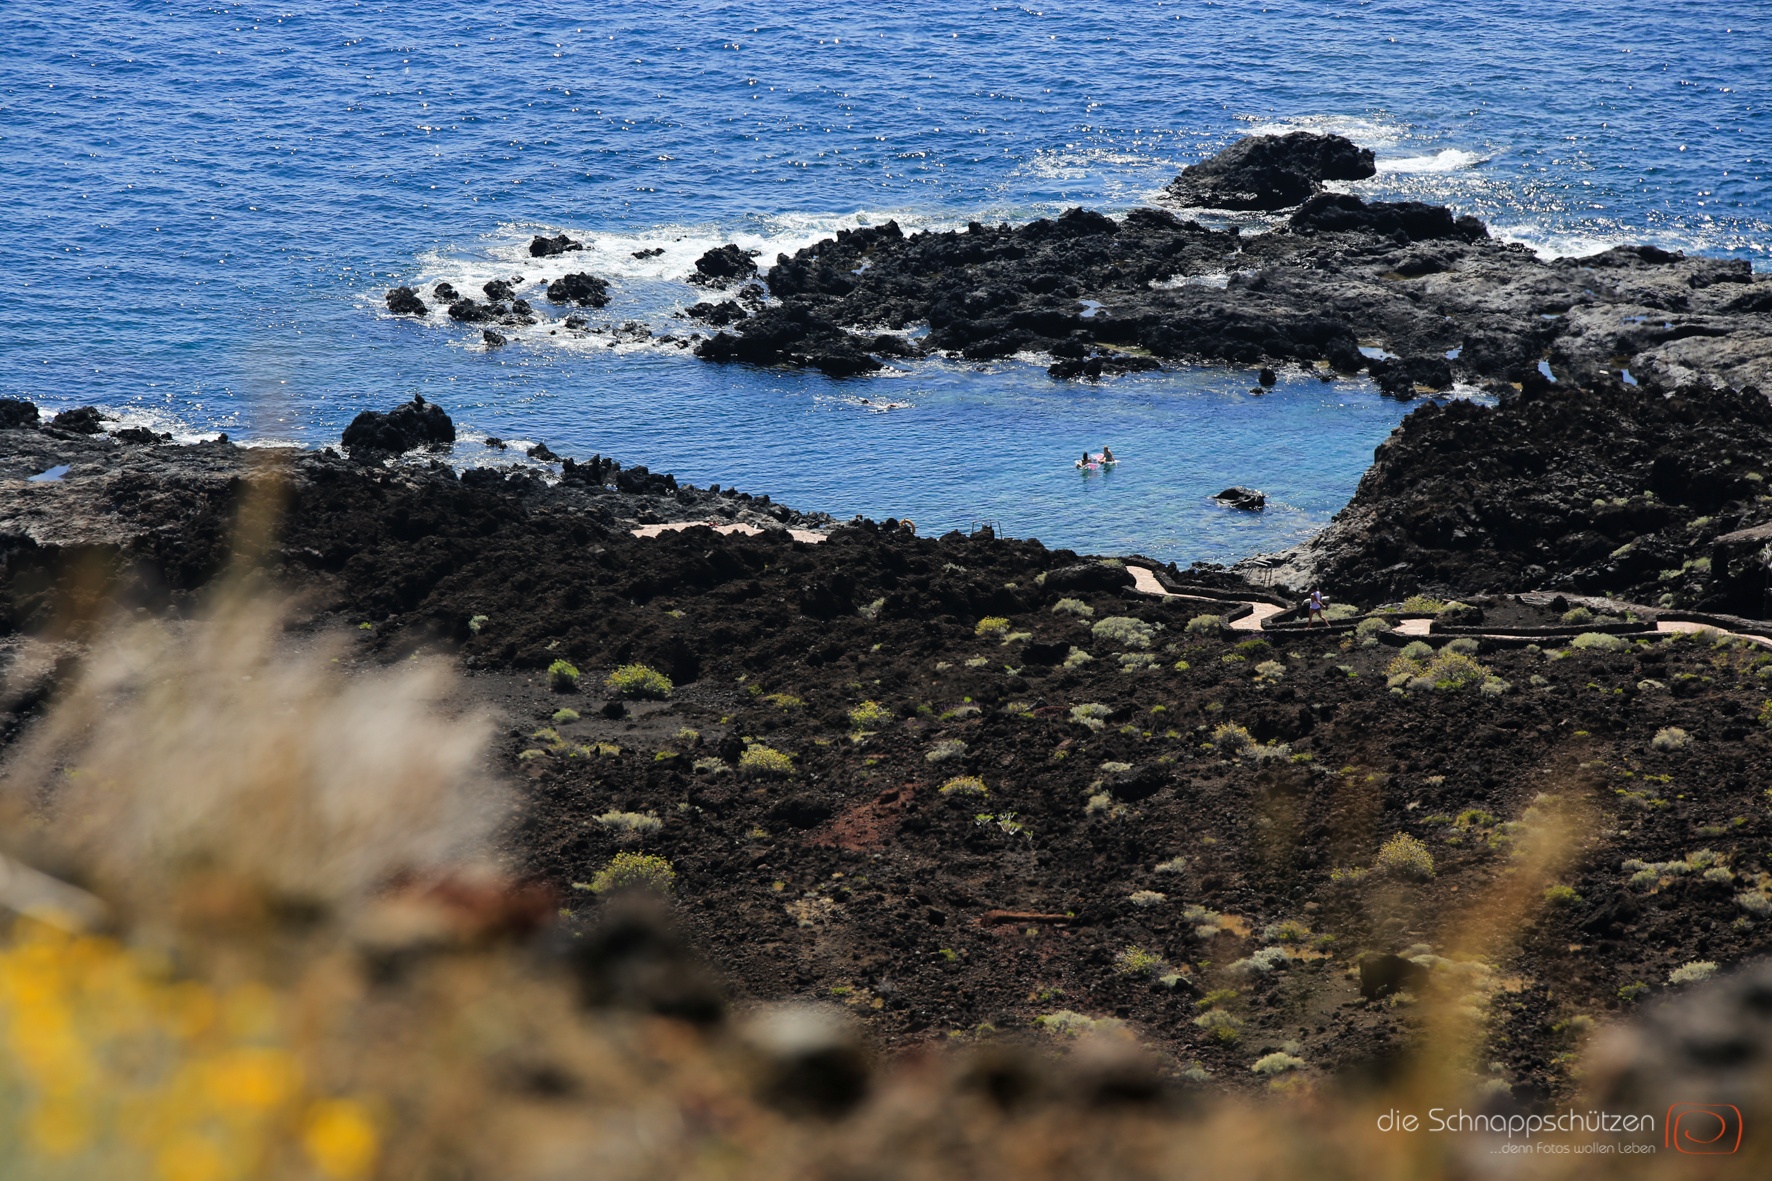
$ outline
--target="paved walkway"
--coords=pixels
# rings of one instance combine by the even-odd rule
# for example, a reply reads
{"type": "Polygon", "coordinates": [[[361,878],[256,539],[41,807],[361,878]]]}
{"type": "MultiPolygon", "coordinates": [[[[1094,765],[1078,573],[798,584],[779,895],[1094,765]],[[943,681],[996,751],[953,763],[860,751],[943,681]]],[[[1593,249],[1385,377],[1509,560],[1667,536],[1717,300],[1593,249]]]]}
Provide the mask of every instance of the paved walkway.
{"type": "MultiPolygon", "coordinates": [[[[657,537],[664,533],[678,531],[701,526],[709,527],[722,534],[760,535],[765,531],[761,527],[743,523],[720,523],[712,521],[694,521],[645,525],[632,530],[632,535],[641,538],[657,537]]],[[[820,543],[827,539],[827,534],[818,531],[801,529],[787,529],[788,533],[793,540],[809,543],[820,543]]]]}
{"type": "MultiPolygon", "coordinates": [[[[1193,595],[1179,594],[1167,590],[1148,567],[1128,564],[1127,568],[1133,576],[1135,590],[1150,595],[1179,598],[1207,603],[1223,601],[1193,595]]],[[[1285,609],[1262,601],[1253,603],[1251,613],[1229,623],[1230,628],[1235,631],[1260,632],[1263,621],[1285,609]]]]}

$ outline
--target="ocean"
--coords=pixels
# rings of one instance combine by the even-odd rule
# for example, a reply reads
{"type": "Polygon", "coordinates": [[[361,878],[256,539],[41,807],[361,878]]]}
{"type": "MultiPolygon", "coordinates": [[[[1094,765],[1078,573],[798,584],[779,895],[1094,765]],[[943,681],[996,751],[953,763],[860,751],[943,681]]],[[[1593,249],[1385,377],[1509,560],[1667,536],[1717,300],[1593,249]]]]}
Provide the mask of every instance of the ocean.
{"type": "Polygon", "coordinates": [[[1772,8],[1763,3],[1158,2],[835,4],[288,3],[10,2],[0,8],[0,260],[0,393],[56,409],[86,404],[190,438],[217,431],[258,443],[325,444],[357,413],[421,394],[449,409],[462,433],[456,463],[512,462],[478,440],[544,441],[562,455],[602,454],[837,515],[911,516],[926,531],[983,524],[1083,550],[1222,561],[1302,540],[1344,504],[1378,444],[1407,411],[1363,382],[1284,377],[1274,394],[1251,398],[1252,373],[1221,369],[1167,371],[1086,385],[1053,383],[1033,357],[982,366],[931,360],[861,381],[706,365],[671,347],[523,334],[491,354],[467,328],[390,318],[380,298],[389,285],[550,274],[523,249],[533,233],[566,231],[590,245],[569,264],[612,280],[613,302],[593,319],[683,331],[673,313],[702,295],[681,281],[703,249],[731,240],[772,258],[840,228],[895,218],[907,229],[1045,216],[1077,204],[1117,213],[1147,201],[1182,167],[1251,132],[1303,128],[1344,133],[1378,152],[1379,176],[1353,187],[1367,197],[1441,201],[1546,254],[1582,254],[1630,240],[1771,265],[1772,8]],[[1265,514],[1233,513],[1207,498],[1233,482],[1269,493],[1265,514]],[[1106,476],[1077,473],[1072,458],[1107,443],[1123,462],[1106,476]]]}

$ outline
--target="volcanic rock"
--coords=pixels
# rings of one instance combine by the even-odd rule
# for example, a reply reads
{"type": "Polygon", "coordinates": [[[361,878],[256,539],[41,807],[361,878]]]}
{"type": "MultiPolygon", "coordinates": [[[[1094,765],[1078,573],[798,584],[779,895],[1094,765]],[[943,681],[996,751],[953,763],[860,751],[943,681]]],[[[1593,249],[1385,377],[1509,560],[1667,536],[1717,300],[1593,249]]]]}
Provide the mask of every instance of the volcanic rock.
{"type": "Polygon", "coordinates": [[[512,300],[514,296],[514,290],[511,283],[505,280],[495,279],[484,283],[482,289],[488,301],[495,304],[512,300]]]}
{"type": "Polygon", "coordinates": [[[1375,175],[1374,153],[1340,136],[1298,132],[1280,136],[1255,136],[1244,138],[1209,159],[1185,168],[1165,192],[1182,205],[1241,210],[1274,210],[1298,204],[1318,191],[1323,180],[1359,180],[1375,175]]]}
{"type": "Polygon", "coordinates": [[[385,299],[390,312],[397,315],[425,316],[428,312],[428,307],[413,288],[405,286],[391,288],[386,294],[385,299]]]}
{"type": "Polygon", "coordinates": [[[419,447],[443,448],[452,444],[456,437],[453,422],[440,407],[426,402],[421,395],[415,395],[413,401],[397,406],[389,412],[362,411],[343,432],[342,443],[353,457],[403,453],[419,447]]]}
{"type": "Polygon", "coordinates": [[[1265,492],[1241,486],[1233,486],[1214,495],[1211,499],[1227,507],[1249,511],[1260,511],[1264,509],[1266,501],[1265,492]]]}
{"type": "Polygon", "coordinates": [[[577,251],[583,248],[581,243],[568,237],[564,232],[552,238],[537,234],[529,245],[529,255],[539,258],[556,256],[571,251],[577,251]]]}
{"type": "Polygon", "coordinates": [[[696,273],[689,278],[690,282],[706,286],[725,286],[735,281],[747,279],[757,274],[758,268],[751,256],[734,244],[727,244],[704,253],[696,262],[696,273]]]}
{"type": "Polygon", "coordinates": [[[446,303],[453,303],[460,299],[459,293],[449,282],[438,282],[433,289],[435,297],[446,303]]]}
{"type": "Polygon", "coordinates": [[[50,426],[61,430],[90,435],[99,433],[103,430],[101,413],[94,407],[87,406],[68,410],[59,413],[51,419],[50,426]]]}
{"type": "Polygon", "coordinates": [[[601,308],[609,302],[609,283],[588,273],[580,272],[568,274],[550,284],[546,291],[547,298],[554,303],[574,303],[580,307],[601,308]]]}
{"type": "Polygon", "coordinates": [[[491,329],[482,330],[482,340],[489,349],[502,347],[509,342],[503,334],[491,329]]]}
{"type": "Polygon", "coordinates": [[[39,411],[35,404],[24,400],[0,399],[0,429],[16,429],[34,427],[39,423],[39,411]]]}

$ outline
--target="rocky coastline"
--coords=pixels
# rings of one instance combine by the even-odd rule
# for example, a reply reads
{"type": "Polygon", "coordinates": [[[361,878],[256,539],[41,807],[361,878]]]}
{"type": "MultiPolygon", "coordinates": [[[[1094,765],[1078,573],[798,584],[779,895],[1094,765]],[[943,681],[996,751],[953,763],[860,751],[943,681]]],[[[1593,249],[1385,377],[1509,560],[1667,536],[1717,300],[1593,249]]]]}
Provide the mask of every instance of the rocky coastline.
{"type": "MultiPolygon", "coordinates": [[[[1761,953],[1771,904],[1764,783],[1772,770],[1763,625],[1734,636],[1660,629],[1699,610],[1765,619],[1772,413],[1757,388],[1766,281],[1730,264],[1627,249],[1577,263],[1543,263],[1439,209],[1367,205],[1321,188],[1367,163],[1335,144],[1256,150],[1177,180],[1191,200],[1302,201],[1282,229],[1245,236],[1150,211],[906,237],[890,227],[858,231],[776,263],[763,288],[743,251],[719,251],[699,270],[731,329],[703,343],[704,357],[851,371],[936,348],[981,357],[1042,348],[1083,378],[1177,360],[1367,368],[1398,397],[1473,381],[1497,392],[1496,405],[1426,401],[1384,442],[1349,506],[1306,546],[1225,569],[1086,555],[984,531],[920,537],[908,521],[843,521],[593,455],[458,470],[448,409],[417,400],[353,420],[336,447],[307,451],[172,442],[84,407],[47,419],[28,403],[0,401],[0,753],[45,713],[115,619],[141,613],[200,622],[223,586],[257,585],[289,598],[289,631],[348,636],[353,667],[371,669],[428,652],[453,663],[466,701],[498,718],[489,772],[516,786],[522,805],[498,838],[501,871],[543,893],[567,936],[594,936],[601,911],[583,887],[620,854],[644,851],[673,867],[673,919],[735,1000],[816,1000],[846,1008],[877,1046],[1058,1044],[1082,1031],[1129,1028],[1162,1059],[1148,1087],[1266,1088],[1257,1066],[1378,1082],[1397,1078],[1432,1032],[1410,998],[1433,990],[1478,1013],[1486,1094],[1526,1110],[1575,1095],[1583,1032],[1761,953]],[[1277,608],[1318,583],[1331,593],[1333,620],[1314,629],[1277,608]]],[[[640,990],[621,1003],[668,1012],[671,989],[640,990]]],[[[593,276],[562,290],[564,304],[603,296],[593,276]]],[[[536,257],[572,253],[571,239],[537,237],[536,257]]]]}

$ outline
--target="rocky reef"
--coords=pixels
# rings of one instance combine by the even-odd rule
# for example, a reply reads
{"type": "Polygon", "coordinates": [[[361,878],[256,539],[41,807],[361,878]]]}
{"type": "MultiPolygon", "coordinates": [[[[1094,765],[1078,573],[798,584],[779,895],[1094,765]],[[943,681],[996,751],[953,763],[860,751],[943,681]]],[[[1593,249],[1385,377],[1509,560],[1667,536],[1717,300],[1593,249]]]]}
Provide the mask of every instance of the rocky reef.
{"type": "Polygon", "coordinates": [[[1674,387],[1695,382],[1737,387],[1763,384],[1772,365],[1772,278],[1754,275],[1745,261],[1692,258],[1646,246],[1617,248],[1592,257],[1541,260],[1524,246],[1496,241],[1479,220],[1415,202],[1367,202],[1354,195],[1321,191],[1321,180],[1369,175],[1370,158],[1342,140],[1303,134],[1248,139],[1180,176],[1170,196],[1235,210],[1284,199],[1297,207],[1265,233],[1212,227],[1161,208],[1136,209],[1119,220],[1081,209],[1017,226],[971,223],[966,230],[906,235],[894,222],[845,232],[777,260],[766,276],[772,303],[763,314],[697,347],[704,360],[815,366],[833,373],[868,373],[885,359],[932,351],[981,361],[1033,350],[1053,356],[1053,376],[1094,378],[1165,363],[1309,366],[1326,376],[1368,370],[1386,393],[1404,398],[1465,382],[1499,390],[1521,385],[1544,367],[1558,380],[1590,383],[1607,376],[1674,387]],[[909,331],[927,325],[927,337],[913,342],[909,331]]]}

